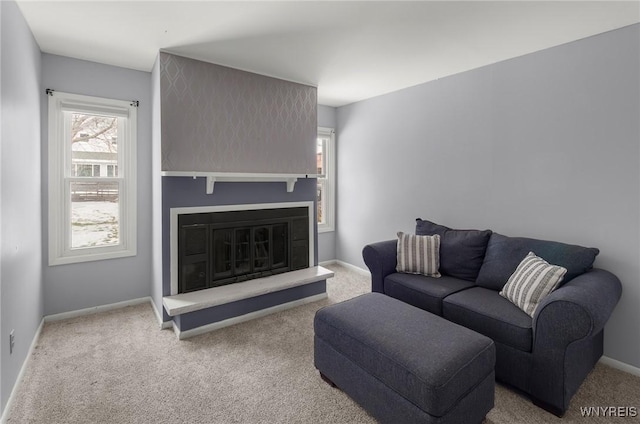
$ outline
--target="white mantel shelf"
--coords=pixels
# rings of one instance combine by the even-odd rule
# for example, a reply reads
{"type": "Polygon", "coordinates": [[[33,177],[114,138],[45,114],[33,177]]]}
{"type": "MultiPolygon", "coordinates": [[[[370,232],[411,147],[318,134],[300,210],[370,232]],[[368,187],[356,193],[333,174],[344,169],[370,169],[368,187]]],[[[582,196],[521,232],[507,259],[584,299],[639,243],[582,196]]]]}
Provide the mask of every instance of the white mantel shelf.
{"type": "Polygon", "coordinates": [[[298,270],[233,284],[181,294],[163,297],[163,305],[169,316],[174,316],[207,308],[254,297],[332,278],[335,273],[319,265],[305,269],[298,270]]]}
{"type": "Polygon", "coordinates": [[[178,177],[189,177],[193,178],[206,177],[206,190],[207,194],[212,194],[214,188],[215,182],[285,182],[287,187],[287,192],[293,192],[296,183],[299,178],[316,178],[318,174],[285,174],[263,173],[243,173],[221,172],[182,171],[162,171],[161,176],[178,177]]]}

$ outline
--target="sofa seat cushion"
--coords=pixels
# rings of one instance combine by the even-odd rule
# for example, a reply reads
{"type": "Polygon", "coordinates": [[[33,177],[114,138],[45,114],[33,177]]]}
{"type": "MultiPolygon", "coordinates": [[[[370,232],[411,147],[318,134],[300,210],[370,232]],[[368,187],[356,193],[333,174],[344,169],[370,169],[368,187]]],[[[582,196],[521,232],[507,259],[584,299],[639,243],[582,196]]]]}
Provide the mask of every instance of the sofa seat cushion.
{"type": "Polygon", "coordinates": [[[496,291],[480,287],[475,287],[452,294],[443,300],[443,317],[451,321],[471,329],[491,338],[495,341],[525,352],[531,352],[532,346],[532,318],[508,300],[503,297],[496,291]]]}
{"type": "Polygon", "coordinates": [[[461,290],[467,289],[475,285],[471,282],[448,276],[442,276],[439,278],[434,278],[421,275],[398,273],[394,273],[387,276],[384,280],[384,294],[440,316],[442,315],[442,301],[446,297],[461,290]]]}
{"type": "Polygon", "coordinates": [[[598,248],[589,248],[552,241],[518,237],[508,237],[494,232],[490,237],[483,263],[475,283],[479,286],[500,291],[528,253],[532,252],[551,264],[563,267],[567,270],[561,285],[591,269],[594,261],[599,252],[598,248]]]}

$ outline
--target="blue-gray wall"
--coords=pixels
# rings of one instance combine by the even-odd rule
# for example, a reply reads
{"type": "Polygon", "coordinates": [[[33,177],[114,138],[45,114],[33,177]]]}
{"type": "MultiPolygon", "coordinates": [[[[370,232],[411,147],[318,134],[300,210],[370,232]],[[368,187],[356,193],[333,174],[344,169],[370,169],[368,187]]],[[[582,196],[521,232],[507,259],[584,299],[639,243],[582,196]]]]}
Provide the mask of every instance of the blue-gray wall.
{"type": "MultiPolygon", "coordinates": [[[[151,147],[151,73],[138,71],[48,54],[42,54],[42,87],[71,93],[126,100],[139,100],[137,136],[137,256],[131,257],[48,267],[48,249],[47,194],[44,190],[42,214],[43,218],[44,298],[44,314],[48,315],[119,302],[149,296],[151,282],[151,239],[152,212],[151,147]]],[[[46,100],[42,115],[43,177],[43,187],[47,188],[47,149],[48,141],[46,100]]]]}
{"type": "MultiPolygon", "coordinates": [[[[319,233],[318,238],[318,258],[319,262],[329,261],[336,259],[335,242],[335,231],[319,233]]],[[[336,108],[322,105],[318,105],[318,127],[332,128],[336,129],[336,108]]],[[[338,135],[336,135],[336,144],[337,142],[338,135]]]]}
{"type": "Polygon", "coordinates": [[[625,291],[605,331],[605,355],[640,368],[640,146],[640,81],[640,24],[632,26],[431,82],[369,100],[338,108],[338,226],[336,249],[338,259],[363,267],[361,251],[366,243],[393,238],[398,230],[413,231],[416,216],[459,228],[489,228],[507,235],[536,237],[598,247],[601,251],[595,265],[612,271],[621,278],[625,291]]]}
{"type": "Polygon", "coordinates": [[[0,6],[0,60],[1,90],[0,201],[0,235],[1,245],[0,268],[0,299],[1,303],[0,330],[0,406],[4,408],[43,316],[43,301],[41,233],[41,213],[40,124],[41,100],[45,97],[41,85],[41,58],[40,51],[16,3],[12,1],[1,1],[0,6]],[[13,354],[9,354],[9,332],[15,329],[15,346],[13,354]]]}

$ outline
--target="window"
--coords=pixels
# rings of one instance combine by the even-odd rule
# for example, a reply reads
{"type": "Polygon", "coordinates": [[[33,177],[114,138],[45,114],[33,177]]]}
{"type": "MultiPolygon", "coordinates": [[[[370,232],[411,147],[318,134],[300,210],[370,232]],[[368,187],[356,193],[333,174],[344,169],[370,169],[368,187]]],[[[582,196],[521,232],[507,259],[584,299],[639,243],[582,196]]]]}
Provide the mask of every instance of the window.
{"type": "Polygon", "coordinates": [[[49,265],[56,265],[136,255],[136,178],[135,171],[137,102],[114,100],[49,91],[49,104],[49,265]]]}
{"type": "Polygon", "coordinates": [[[335,149],[335,130],[328,128],[318,128],[317,149],[317,209],[318,231],[323,232],[334,231],[335,201],[335,159],[334,155],[335,149]]]}
{"type": "Polygon", "coordinates": [[[71,171],[72,172],[71,176],[100,176],[100,172],[101,166],[97,165],[77,163],[73,163],[71,171]]]}

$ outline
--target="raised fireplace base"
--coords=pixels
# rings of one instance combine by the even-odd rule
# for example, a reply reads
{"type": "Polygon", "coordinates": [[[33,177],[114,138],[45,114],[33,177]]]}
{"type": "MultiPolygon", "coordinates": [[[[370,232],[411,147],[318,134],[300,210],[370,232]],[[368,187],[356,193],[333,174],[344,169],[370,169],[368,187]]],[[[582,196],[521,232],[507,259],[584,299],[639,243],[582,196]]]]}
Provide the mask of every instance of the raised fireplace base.
{"type": "Polygon", "coordinates": [[[328,269],[318,266],[234,284],[177,295],[164,297],[163,302],[166,313],[173,317],[174,330],[180,339],[186,338],[297,306],[326,298],[326,279],[333,277],[334,273],[328,269]]]}

